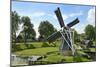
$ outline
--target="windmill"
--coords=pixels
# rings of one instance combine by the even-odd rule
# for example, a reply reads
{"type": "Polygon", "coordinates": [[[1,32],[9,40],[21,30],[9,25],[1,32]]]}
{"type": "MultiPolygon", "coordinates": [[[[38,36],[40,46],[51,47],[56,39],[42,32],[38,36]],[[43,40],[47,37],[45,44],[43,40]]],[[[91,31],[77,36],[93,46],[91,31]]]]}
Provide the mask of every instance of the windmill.
{"type": "Polygon", "coordinates": [[[59,48],[60,49],[60,53],[63,55],[68,55],[67,52],[70,51],[71,51],[71,54],[74,55],[75,51],[73,45],[73,38],[74,34],[72,33],[74,33],[71,29],[71,27],[78,23],[79,23],[79,22],[78,18],[77,18],[65,26],[62,16],[60,10],[60,8],[57,8],[57,10],[55,10],[55,13],[59,22],[61,29],[60,31],[56,32],[49,36],[46,40],[50,43],[54,41],[59,38],[61,38],[62,43],[61,44],[59,48]]]}

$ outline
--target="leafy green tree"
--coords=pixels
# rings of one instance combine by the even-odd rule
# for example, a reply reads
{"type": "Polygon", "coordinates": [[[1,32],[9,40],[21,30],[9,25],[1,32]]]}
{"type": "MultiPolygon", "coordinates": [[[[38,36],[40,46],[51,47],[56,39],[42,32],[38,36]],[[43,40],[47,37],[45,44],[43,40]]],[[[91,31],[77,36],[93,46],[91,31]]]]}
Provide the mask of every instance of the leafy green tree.
{"type": "Polygon", "coordinates": [[[74,32],[74,43],[78,42],[80,40],[78,32],[74,29],[72,29],[74,32]]]}
{"type": "Polygon", "coordinates": [[[93,39],[95,42],[96,38],[96,27],[94,27],[94,35],[93,39]]]}
{"type": "Polygon", "coordinates": [[[12,34],[11,32],[12,36],[12,42],[13,40],[16,44],[16,33],[19,28],[19,24],[21,24],[20,19],[20,17],[16,11],[12,11],[14,12],[11,12],[11,24],[12,34]]]}
{"type": "Polygon", "coordinates": [[[24,41],[26,45],[26,43],[28,38],[32,38],[33,36],[35,39],[36,34],[35,30],[33,28],[33,24],[31,22],[30,18],[27,16],[23,16],[21,19],[21,20],[23,24],[23,28],[24,28],[22,32],[24,32],[24,41]]]}
{"type": "Polygon", "coordinates": [[[91,25],[87,25],[85,28],[85,34],[87,37],[87,39],[94,40],[96,35],[95,34],[95,28],[91,25]]]}
{"type": "Polygon", "coordinates": [[[79,38],[78,34],[76,30],[74,30],[74,39],[76,43],[79,39],[79,38]]]}
{"type": "Polygon", "coordinates": [[[80,35],[79,33],[80,39],[80,41],[82,41],[86,38],[85,33],[81,33],[80,35]]]}
{"type": "Polygon", "coordinates": [[[56,30],[52,24],[48,21],[42,21],[39,26],[38,30],[41,36],[46,37],[47,37],[55,32],[56,30]]]}

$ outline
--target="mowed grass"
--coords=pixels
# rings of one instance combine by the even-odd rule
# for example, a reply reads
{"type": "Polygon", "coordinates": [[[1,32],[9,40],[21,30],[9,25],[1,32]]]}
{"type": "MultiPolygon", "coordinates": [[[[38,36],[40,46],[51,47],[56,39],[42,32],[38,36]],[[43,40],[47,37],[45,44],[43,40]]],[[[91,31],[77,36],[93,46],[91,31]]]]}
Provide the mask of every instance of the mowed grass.
{"type": "Polygon", "coordinates": [[[42,56],[49,52],[58,51],[58,48],[56,47],[46,47],[42,48],[38,48],[34,49],[29,49],[16,52],[14,53],[20,56],[30,56],[35,55],[42,56]]]}
{"type": "MultiPolygon", "coordinates": [[[[16,54],[20,56],[28,56],[37,55],[41,56],[46,54],[46,53],[55,51],[59,51],[59,47],[57,46],[55,47],[42,47],[43,43],[44,42],[29,42],[26,44],[31,44],[36,48],[32,49],[27,49],[19,51],[13,52],[16,54]]],[[[17,43],[17,45],[21,45],[21,47],[24,47],[25,46],[24,43],[17,43]]],[[[48,45],[54,45],[52,43],[48,45]]],[[[56,43],[58,45],[59,43],[60,42],[56,43]]]]}
{"type": "Polygon", "coordinates": [[[73,56],[68,56],[56,55],[50,55],[45,59],[43,60],[46,61],[47,61],[55,63],[58,62],[58,63],[62,62],[73,62],[73,56]],[[63,61],[63,60],[64,60],[65,61],[63,61]]]}
{"type": "MultiPolygon", "coordinates": [[[[29,42],[25,44],[31,44],[35,46],[33,47],[40,48],[41,48],[43,44],[43,42],[29,42]]],[[[56,41],[55,43],[58,48],[61,42],[60,41],[56,41]]],[[[51,43],[45,42],[51,46],[55,44],[51,43]]],[[[24,45],[24,43],[15,43],[18,45],[24,45]]]]}
{"type": "MultiPolygon", "coordinates": [[[[30,56],[34,56],[32,55],[38,56],[42,56],[47,55],[47,58],[41,60],[44,61],[48,61],[53,63],[57,63],[58,61],[58,63],[62,61],[63,58],[65,60],[63,61],[69,62],[73,62],[73,57],[71,56],[64,56],[56,54],[59,52],[59,44],[61,43],[57,42],[55,43],[57,44],[56,47],[42,47],[42,44],[44,43],[40,42],[32,42],[27,44],[31,44],[35,45],[33,46],[37,48],[33,49],[28,49],[20,51],[15,52],[15,54],[23,57],[27,56],[25,57],[30,56]],[[48,54],[49,52],[50,54],[48,54]],[[52,53],[50,53],[50,52],[51,52],[52,53]]],[[[18,43],[16,44],[20,44],[20,45],[25,43],[18,43]]],[[[51,43],[50,45],[52,45],[51,43]]]]}
{"type": "MultiPolygon", "coordinates": [[[[42,47],[42,43],[44,42],[29,42],[25,44],[31,44],[35,46],[33,47],[38,47],[36,48],[42,47]]],[[[17,43],[17,45],[24,45],[24,43],[17,43]]]]}
{"type": "Polygon", "coordinates": [[[89,48],[91,52],[96,52],[96,48],[89,48]]]}
{"type": "MultiPolygon", "coordinates": [[[[35,45],[33,46],[37,48],[31,49],[27,49],[15,52],[13,52],[17,55],[22,56],[20,57],[34,56],[42,56],[46,55],[47,57],[40,60],[44,61],[48,61],[54,63],[59,63],[63,61],[64,62],[69,62],[67,63],[72,62],[76,62],[81,61],[79,62],[86,61],[91,61],[89,59],[81,57],[80,56],[80,60],[79,57],[78,57],[74,59],[73,58],[75,57],[71,56],[65,56],[58,54],[59,52],[59,46],[60,42],[56,42],[56,47],[42,47],[43,43],[44,42],[31,42],[27,44],[30,44],[35,45]],[[77,60],[78,59],[78,61],[73,61],[76,60],[77,60]]],[[[78,51],[79,54],[86,54],[82,51],[78,51]]],[[[22,44],[24,45],[24,43],[18,43],[16,43],[21,45],[22,44]]],[[[94,49],[90,49],[93,51],[94,51],[94,49]]],[[[53,44],[48,44],[51,45],[53,44]]]]}

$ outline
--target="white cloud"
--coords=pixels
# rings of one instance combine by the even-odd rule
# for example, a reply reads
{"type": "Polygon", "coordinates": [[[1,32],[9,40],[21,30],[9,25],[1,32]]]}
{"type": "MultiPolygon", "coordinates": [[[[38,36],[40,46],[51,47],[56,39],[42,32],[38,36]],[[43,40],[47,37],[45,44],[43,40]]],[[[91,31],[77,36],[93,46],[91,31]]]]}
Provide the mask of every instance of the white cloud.
{"type": "Polygon", "coordinates": [[[72,13],[68,15],[71,17],[73,17],[82,15],[84,13],[81,11],[77,13],[72,13]]]}
{"type": "Polygon", "coordinates": [[[68,19],[68,15],[64,14],[62,15],[63,19],[64,20],[68,19]]]}
{"type": "Polygon", "coordinates": [[[95,8],[93,8],[89,10],[88,13],[87,22],[92,25],[94,26],[95,24],[95,8]]]}
{"type": "Polygon", "coordinates": [[[34,29],[36,33],[36,38],[38,38],[40,34],[39,35],[38,28],[39,24],[37,23],[34,24],[34,29]]]}
{"type": "Polygon", "coordinates": [[[24,25],[22,24],[19,25],[19,29],[16,33],[16,36],[18,36],[23,29],[22,26],[24,25]]]}
{"type": "Polygon", "coordinates": [[[89,24],[85,23],[82,23],[72,28],[75,28],[76,32],[77,30],[79,34],[80,32],[80,34],[85,32],[84,31],[85,27],[89,24]]]}
{"type": "Polygon", "coordinates": [[[85,22],[83,24],[83,22],[79,24],[79,25],[74,27],[78,32],[79,33],[84,33],[84,30],[87,25],[90,24],[94,26],[95,26],[95,8],[90,9],[87,13],[88,14],[85,22]]]}
{"type": "MultiPolygon", "coordinates": [[[[80,33],[84,33],[84,28],[85,30],[86,25],[90,24],[95,25],[95,8],[93,8],[88,11],[88,15],[85,23],[83,23],[83,22],[78,25],[79,26],[75,26],[72,28],[74,28],[80,33]]],[[[42,12],[34,12],[32,15],[31,13],[27,14],[22,14],[22,17],[24,15],[28,16],[32,18],[33,17],[40,17],[46,15],[50,17],[52,17],[57,20],[57,18],[55,14],[54,15],[50,14],[45,14],[47,13],[40,11],[42,12]]],[[[82,15],[83,15],[83,12],[81,10],[79,13],[75,13],[67,14],[64,13],[62,14],[63,20],[67,20],[68,18],[75,17],[82,15]]],[[[39,26],[38,23],[39,22],[35,23],[34,24],[34,28],[36,32],[36,38],[39,36],[38,27],[39,26]]],[[[58,28],[59,25],[56,25],[57,30],[59,30],[59,26],[58,28]]],[[[21,28],[20,32],[22,30],[21,28]]],[[[33,21],[32,20],[32,22],[33,22],[33,21]]],[[[18,32],[18,34],[19,34],[19,33],[18,32]]]]}

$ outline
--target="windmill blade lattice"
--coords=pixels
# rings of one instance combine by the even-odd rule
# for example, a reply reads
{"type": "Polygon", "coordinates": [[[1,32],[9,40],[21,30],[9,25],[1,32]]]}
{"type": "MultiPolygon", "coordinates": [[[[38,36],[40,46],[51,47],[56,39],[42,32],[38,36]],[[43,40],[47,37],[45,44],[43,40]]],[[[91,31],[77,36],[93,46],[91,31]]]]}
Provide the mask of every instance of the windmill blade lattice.
{"type": "Polygon", "coordinates": [[[58,32],[56,32],[51,35],[47,38],[47,40],[49,43],[53,42],[57,39],[61,37],[61,34],[59,30],[58,32]]]}
{"type": "Polygon", "coordinates": [[[76,19],[71,22],[68,24],[66,25],[69,27],[71,27],[78,23],[79,23],[79,21],[77,17],[76,19]]]}
{"type": "Polygon", "coordinates": [[[62,16],[60,10],[60,8],[58,8],[55,12],[56,15],[58,19],[59,23],[61,27],[61,28],[65,26],[62,16]]]}

